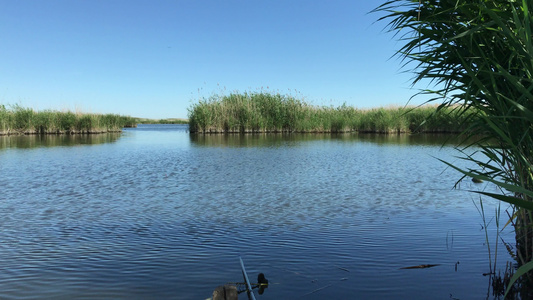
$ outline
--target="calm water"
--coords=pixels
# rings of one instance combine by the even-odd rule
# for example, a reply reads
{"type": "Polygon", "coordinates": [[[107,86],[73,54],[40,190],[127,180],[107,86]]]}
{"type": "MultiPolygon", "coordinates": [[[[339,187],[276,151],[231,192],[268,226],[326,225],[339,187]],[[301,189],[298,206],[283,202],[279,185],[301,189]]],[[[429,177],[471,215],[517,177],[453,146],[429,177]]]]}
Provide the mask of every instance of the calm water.
{"type": "MultiPolygon", "coordinates": [[[[242,257],[252,278],[262,271],[272,283],[259,299],[492,299],[488,294],[488,257],[481,217],[471,200],[480,200],[465,190],[482,188],[492,190],[490,186],[464,183],[461,190],[452,189],[458,175],[435,158],[454,161],[457,153],[451,146],[442,146],[443,140],[427,137],[355,135],[230,135],[190,136],[186,126],[147,125],[123,131],[122,135],[21,137],[0,137],[0,299],[51,298],[62,299],[207,299],[218,284],[242,281],[238,256],[242,257]],[[440,264],[430,269],[399,269],[420,264],[440,264]]],[[[489,220],[494,214],[495,203],[488,201],[484,203],[489,220]]],[[[501,263],[509,259],[500,243],[501,263]]],[[[513,233],[505,233],[503,239],[512,243],[513,233]]],[[[489,228],[495,229],[494,219],[489,228]]]]}

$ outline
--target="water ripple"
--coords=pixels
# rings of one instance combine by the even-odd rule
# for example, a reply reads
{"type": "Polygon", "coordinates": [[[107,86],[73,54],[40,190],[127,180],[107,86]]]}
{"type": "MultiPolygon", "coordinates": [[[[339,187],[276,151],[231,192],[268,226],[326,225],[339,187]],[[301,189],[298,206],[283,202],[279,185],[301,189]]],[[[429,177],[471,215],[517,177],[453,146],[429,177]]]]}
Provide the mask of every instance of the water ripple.
{"type": "Polygon", "coordinates": [[[324,299],[324,292],[309,293],[324,286],[333,285],[326,291],[328,297],[338,299],[353,295],[363,298],[417,298],[421,289],[439,298],[485,294],[486,281],[477,277],[487,269],[483,235],[479,230],[479,219],[467,193],[451,189],[457,176],[431,156],[451,158],[452,148],[427,145],[401,145],[350,138],[316,138],[267,136],[237,143],[230,138],[211,141],[206,137],[192,142],[184,130],[172,130],[167,127],[155,131],[144,128],[129,130],[117,142],[93,146],[41,148],[0,152],[0,176],[3,180],[0,216],[0,288],[0,298],[21,299],[44,298],[71,299],[175,299],[206,299],[216,285],[241,280],[238,255],[244,258],[252,278],[262,271],[274,283],[260,298],[267,299],[297,298],[307,294],[306,299],[324,299]],[[402,272],[399,267],[435,262],[442,267],[424,272],[402,272]],[[458,260],[469,262],[461,265],[461,272],[455,272],[454,265],[458,260]]]}

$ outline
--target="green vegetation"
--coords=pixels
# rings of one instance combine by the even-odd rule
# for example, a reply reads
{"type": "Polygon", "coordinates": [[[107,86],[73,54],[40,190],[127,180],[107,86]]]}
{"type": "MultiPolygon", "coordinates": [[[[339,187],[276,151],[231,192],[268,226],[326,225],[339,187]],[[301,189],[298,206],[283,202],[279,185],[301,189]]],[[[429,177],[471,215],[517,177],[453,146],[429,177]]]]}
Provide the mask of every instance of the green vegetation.
{"type": "Polygon", "coordinates": [[[208,99],[203,99],[189,108],[189,132],[211,133],[281,132],[350,132],[354,131],[363,132],[387,133],[428,132],[460,132],[464,127],[463,121],[468,117],[464,114],[452,114],[453,109],[442,109],[432,106],[416,107],[380,108],[368,110],[361,110],[345,105],[337,107],[314,106],[290,96],[284,96],[279,94],[259,93],[244,93],[242,94],[231,94],[227,96],[214,96],[208,99]]]}
{"type": "Polygon", "coordinates": [[[388,14],[382,18],[387,20],[391,31],[403,34],[400,38],[403,46],[397,53],[414,68],[415,82],[428,78],[435,83],[436,91],[427,91],[435,96],[434,101],[442,102],[441,109],[453,107],[456,113],[466,115],[469,125],[464,136],[476,134],[485,137],[472,144],[484,157],[467,155],[463,158],[473,163],[480,168],[460,170],[464,175],[493,183],[501,188],[502,194],[484,192],[480,193],[511,204],[514,211],[510,212],[512,224],[516,234],[516,256],[520,267],[507,286],[507,293],[519,276],[523,276],[522,285],[528,287],[522,290],[522,299],[532,299],[533,277],[529,271],[533,270],[533,69],[533,8],[530,1],[487,0],[481,1],[453,0],[396,0],[387,2],[375,10],[388,14]],[[471,118],[470,111],[478,111],[477,118],[471,118]],[[484,143],[490,139],[491,143],[484,143]]]}
{"type": "Polygon", "coordinates": [[[138,124],[187,124],[190,122],[186,119],[173,118],[167,119],[152,119],[138,118],[137,121],[138,124]]]}
{"type": "Polygon", "coordinates": [[[0,105],[0,135],[17,134],[52,134],[67,133],[71,134],[78,133],[93,133],[114,132],[121,131],[123,127],[136,125],[136,119],[130,117],[111,114],[88,114],[47,110],[37,112],[30,108],[25,108],[18,105],[13,105],[8,108],[4,105],[0,105]]]}

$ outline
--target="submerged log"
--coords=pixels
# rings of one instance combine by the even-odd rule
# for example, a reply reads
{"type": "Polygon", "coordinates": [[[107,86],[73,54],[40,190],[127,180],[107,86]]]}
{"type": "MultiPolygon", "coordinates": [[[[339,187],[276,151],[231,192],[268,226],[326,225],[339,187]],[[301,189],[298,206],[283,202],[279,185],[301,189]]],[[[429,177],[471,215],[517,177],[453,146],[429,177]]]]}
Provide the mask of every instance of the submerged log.
{"type": "Polygon", "coordinates": [[[420,265],[407,267],[399,268],[402,269],[420,269],[429,268],[441,265],[439,264],[422,264],[424,265],[420,265]]]}

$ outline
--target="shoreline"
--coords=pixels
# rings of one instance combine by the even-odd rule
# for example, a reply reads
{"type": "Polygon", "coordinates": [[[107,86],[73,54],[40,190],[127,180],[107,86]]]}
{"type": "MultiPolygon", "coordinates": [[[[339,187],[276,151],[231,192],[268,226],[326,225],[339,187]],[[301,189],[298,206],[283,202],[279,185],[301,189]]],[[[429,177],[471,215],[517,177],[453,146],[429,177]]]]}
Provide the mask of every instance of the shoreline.
{"type": "Polygon", "coordinates": [[[14,130],[0,131],[0,136],[9,136],[42,135],[75,135],[94,134],[117,133],[124,131],[122,130],[107,130],[96,129],[92,130],[74,130],[62,131],[64,130],[56,131],[47,131],[25,130],[14,130]]]}
{"type": "MultiPolygon", "coordinates": [[[[366,134],[400,135],[419,134],[435,134],[456,135],[461,133],[461,131],[448,130],[444,129],[421,130],[413,132],[408,130],[391,130],[387,131],[383,130],[359,130],[355,129],[333,130],[280,130],[276,129],[272,130],[254,130],[250,129],[238,130],[226,130],[215,128],[211,128],[201,131],[189,131],[190,134],[199,135],[223,135],[228,134],[232,135],[251,134],[251,135],[258,134],[343,134],[347,133],[366,134]]],[[[68,130],[15,130],[17,129],[0,130],[0,136],[23,136],[46,135],[88,135],[112,133],[119,133],[123,132],[123,128],[137,128],[137,125],[129,125],[124,127],[121,129],[103,129],[75,130],[76,129],[68,130]]],[[[145,125],[150,125],[167,124],[167,123],[155,123],[151,124],[142,124],[145,125]]],[[[170,125],[181,125],[183,124],[178,124],[168,123],[170,125]]]]}
{"type": "Polygon", "coordinates": [[[447,130],[428,130],[414,131],[416,132],[401,130],[402,131],[396,130],[385,131],[383,130],[354,130],[350,129],[344,130],[278,130],[232,130],[210,129],[205,130],[197,131],[190,131],[190,134],[202,135],[217,135],[230,134],[234,135],[241,134],[307,134],[321,134],[326,133],[337,134],[348,133],[371,134],[377,134],[392,135],[396,134],[400,135],[407,134],[447,134],[454,135],[459,134],[463,131],[447,130]]]}

